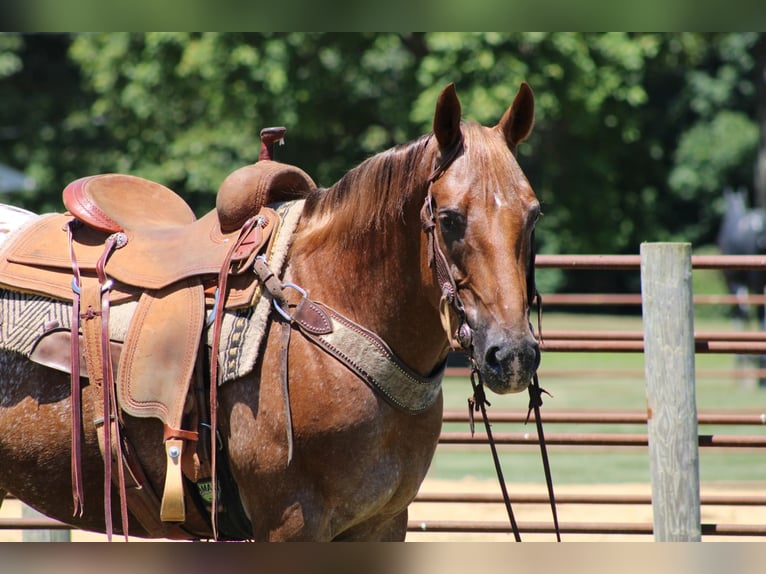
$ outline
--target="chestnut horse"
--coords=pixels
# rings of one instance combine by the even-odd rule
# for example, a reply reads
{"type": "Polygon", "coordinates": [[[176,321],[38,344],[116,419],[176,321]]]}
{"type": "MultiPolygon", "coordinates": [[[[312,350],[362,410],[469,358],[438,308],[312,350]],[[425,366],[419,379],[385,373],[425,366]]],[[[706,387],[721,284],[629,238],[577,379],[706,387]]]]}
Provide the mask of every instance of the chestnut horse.
{"type": "MultiPolygon", "coordinates": [[[[288,457],[287,418],[280,378],[282,332],[271,327],[254,373],[219,386],[217,424],[233,478],[255,541],[404,540],[407,528],[407,511],[432,461],[442,424],[442,395],[439,383],[449,349],[459,345],[470,352],[482,382],[497,394],[515,393],[528,388],[541,356],[529,320],[534,261],[533,230],[540,211],[538,200],[515,157],[518,144],[527,138],[533,126],[534,98],[531,89],[523,83],[513,102],[494,128],[461,121],[461,107],[453,85],[444,88],[436,105],[432,133],[373,156],[350,171],[332,187],[310,191],[295,235],[283,280],[304,288],[312,298],[369,330],[386,342],[404,369],[437,381],[434,395],[414,413],[399,407],[295,328],[289,342],[289,403],[292,421],[292,455],[288,457]]],[[[0,356],[0,487],[47,515],[85,530],[104,532],[103,462],[94,425],[94,388],[82,384],[82,470],[85,502],[82,515],[72,516],[70,468],[70,376],[38,365],[13,352],[1,351],[0,356]]],[[[159,420],[124,417],[123,430],[143,463],[146,478],[156,492],[162,492],[166,459],[159,420]]],[[[190,513],[183,530],[195,538],[212,538],[210,523],[203,513],[190,513]]],[[[149,535],[134,518],[129,519],[129,534],[141,537],[149,535]]],[[[113,501],[115,517],[121,511],[113,501]]]]}

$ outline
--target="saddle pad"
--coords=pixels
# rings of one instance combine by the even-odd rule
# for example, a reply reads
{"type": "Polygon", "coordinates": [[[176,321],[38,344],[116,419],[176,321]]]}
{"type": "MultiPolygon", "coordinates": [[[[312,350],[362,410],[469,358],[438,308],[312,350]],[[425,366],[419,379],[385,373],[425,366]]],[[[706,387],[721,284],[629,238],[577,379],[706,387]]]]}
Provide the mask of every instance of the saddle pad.
{"type": "MultiPolygon", "coordinates": [[[[226,310],[223,318],[219,357],[219,364],[221,375],[221,384],[247,375],[252,371],[259,356],[263,339],[272,309],[272,298],[267,294],[261,294],[260,287],[252,303],[246,307],[226,310]]],[[[281,220],[281,225],[272,232],[272,240],[267,258],[270,269],[278,276],[282,276],[293,235],[298,225],[305,201],[297,200],[273,205],[281,220]]],[[[207,346],[212,346],[212,330],[208,330],[207,346]]]]}
{"type": "MultiPolygon", "coordinates": [[[[38,341],[44,336],[55,331],[70,332],[71,326],[72,304],[43,296],[0,288],[0,348],[18,353],[26,357],[30,356],[38,341]]],[[[112,306],[109,321],[110,341],[123,342],[136,307],[136,301],[112,306]]],[[[68,365],[68,361],[63,362],[68,365]]]]}

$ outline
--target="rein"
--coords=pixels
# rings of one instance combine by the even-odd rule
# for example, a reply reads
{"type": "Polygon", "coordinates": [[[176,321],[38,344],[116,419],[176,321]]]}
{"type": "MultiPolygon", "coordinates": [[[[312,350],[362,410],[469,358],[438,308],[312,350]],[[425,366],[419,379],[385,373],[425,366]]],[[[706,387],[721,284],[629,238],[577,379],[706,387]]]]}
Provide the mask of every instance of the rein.
{"type": "MultiPolygon", "coordinates": [[[[514,516],[486,408],[491,405],[487,399],[474,353],[471,328],[468,324],[464,306],[458,292],[457,285],[449,269],[449,265],[436,237],[435,230],[437,224],[434,212],[434,202],[431,188],[457,156],[462,147],[459,142],[434,169],[428,180],[428,190],[421,213],[421,222],[428,241],[429,266],[433,267],[442,295],[440,302],[440,316],[451,348],[465,352],[468,356],[471,367],[470,378],[473,394],[468,401],[471,435],[474,433],[474,412],[481,412],[503,498],[515,540],[521,542],[520,530],[514,516]]],[[[530,398],[527,422],[532,411],[534,411],[546,482],[557,541],[561,541],[552,477],[543,430],[540,408],[543,403],[541,395],[548,392],[539,386],[537,373],[528,388],[530,398]]],[[[536,300],[538,305],[538,331],[541,337],[542,300],[534,284],[534,266],[535,254],[533,249],[527,276],[527,284],[530,308],[536,300]]]]}

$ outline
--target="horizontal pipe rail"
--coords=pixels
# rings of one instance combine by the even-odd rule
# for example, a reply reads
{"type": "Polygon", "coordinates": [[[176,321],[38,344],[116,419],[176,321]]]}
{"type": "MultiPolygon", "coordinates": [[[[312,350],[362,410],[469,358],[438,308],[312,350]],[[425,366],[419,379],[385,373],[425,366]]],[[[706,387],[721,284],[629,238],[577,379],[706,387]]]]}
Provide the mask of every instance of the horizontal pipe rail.
{"type": "MultiPolygon", "coordinates": [[[[407,529],[410,532],[451,533],[512,533],[510,526],[507,522],[497,521],[480,522],[468,521],[450,521],[429,520],[425,521],[409,521],[407,529]]],[[[651,523],[562,522],[559,530],[563,534],[653,534],[653,529],[651,523]]],[[[733,536],[766,536],[766,525],[702,523],[702,535],[733,536]]],[[[0,530],[60,530],[64,529],[73,530],[71,526],[52,519],[42,518],[10,519],[2,518],[0,522],[0,530]]],[[[555,533],[552,524],[543,522],[519,522],[519,531],[525,533],[555,533]]]]}
{"type": "MultiPolygon", "coordinates": [[[[556,493],[556,501],[558,505],[570,504],[575,505],[643,505],[651,504],[651,494],[610,494],[588,493],[556,493]]],[[[503,504],[504,500],[501,492],[463,493],[446,492],[442,493],[430,493],[420,492],[415,499],[417,503],[458,503],[481,504],[503,504]]],[[[737,495],[715,494],[702,494],[700,500],[702,505],[711,506],[766,506],[766,495],[737,495]]],[[[548,495],[543,493],[525,493],[517,494],[509,493],[509,498],[512,503],[521,504],[549,504],[548,495]]]]}
{"type": "MultiPolygon", "coordinates": [[[[642,369],[599,368],[577,369],[557,369],[542,367],[537,371],[541,380],[548,378],[624,378],[644,378],[646,372],[642,369]]],[[[741,367],[743,368],[719,368],[697,369],[695,378],[726,378],[730,379],[755,378],[766,378],[766,369],[741,367]]],[[[469,378],[471,372],[465,367],[448,367],[445,372],[445,377],[452,377],[469,378]]]]}
{"type": "MultiPolygon", "coordinates": [[[[605,411],[601,412],[585,411],[566,411],[542,410],[542,416],[545,423],[590,424],[647,424],[647,412],[635,411],[605,411]]],[[[734,425],[741,426],[746,425],[761,426],[766,425],[766,413],[711,413],[699,412],[697,422],[701,425],[734,425]]],[[[527,416],[526,412],[490,412],[488,416],[492,423],[524,423],[527,416]]],[[[468,423],[470,419],[466,411],[448,410],[443,413],[443,422],[456,423],[468,423]]]]}
{"type": "MultiPolygon", "coordinates": [[[[644,340],[614,340],[610,339],[596,340],[576,340],[568,339],[564,340],[550,339],[543,333],[544,338],[540,346],[542,351],[553,352],[604,352],[627,353],[644,353],[644,340]]],[[[699,353],[722,354],[766,354],[766,341],[701,340],[700,340],[695,342],[695,352],[699,353]]]]}
{"type": "MultiPolygon", "coordinates": [[[[566,340],[643,340],[644,333],[639,330],[543,330],[543,339],[566,340]]],[[[704,331],[695,333],[695,341],[705,342],[732,341],[757,342],[766,342],[766,332],[758,331],[741,332],[737,331],[704,331]]]]}
{"type": "MultiPolygon", "coordinates": [[[[543,351],[560,352],[644,352],[643,332],[638,330],[629,331],[611,330],[543,330],[540,344],[543,351]]],[[[695,352],[702,353],[766,354],[766,332],[723,332],[712,331],[695,333],[695,352]]]]}
{"type": "Polygon", "coordinates": [[[0,530],[74,530],[75,528],[70,525],[66,524],[50,518],[40,517],[42,518],[0,518],[0,530]]]}
{"type": "MultiPolygon", "coordinates": [[[[453,533],[512,533],[510,526],[507,522],[438,521],[410,521],[407,528],[409,532],[453,533]]],[[[618,523],[584,522],[571,523],[565,522],[559,525],[561,534],[642,534],[649,535],[653,534],[653,525],[649,523],[618,523]]],[[[766,534],[766,525],[730,524],[724,524],[702,523],[701,530],[703,535],[730,536],[762,536],[766,534]]],[[[552,524],[542,522],[518,522],[519,530],[523,533],[555,533],[552,524]]]]}
{"type": "Polygon", "coordinates": [[[638,270],[640,267],[640,255],[569,255],[537,254],[535,260],[535,266],[539,269],[547,269],[552,268],[574,270],[574,269],[595,270],[638,270]]]}
{"type": "MultiPolygon", "coordinates": [[[[642,305],[642,295],[629,293],[624,294],[614,293],[551,293],[542,296],[543,307],[554,306],[582,306],[604,305],[619,306],[642,305]]],[[[758,305],[766,304],[766,295],[753,295],[742,296],[726,294],[702,294],[693,296],[693,303],[699,305],[737,305],[741,304],[758,305]]]]}
{"type": "MultiPolygon", "coordinates": [[[[639,270],[641,261],[640,255],[565,255],[537,254],[535,262],[536,267],[542,269],[555,268],[569,270],[581,269],[586,270],[639,270]]],[[[766,269],[766,256],[730,255],[692,255],[691,260],[693,269],[738,270],[753,270],[766,269]]]]}
{"type": "MultiPolygon", "coordinates": [[[[648,438],[647,434],[629,433],[545,433],[545,441],[548,446],[598,446],[619,447],[648,446],[648,438]]],[[[698,435],[699,447],[758,448],[766,448],[766,436],[732,435],[698,435]]],[[[440,433],[439,444],[448,445],[465,445],[488,444],[487,436],[479,433],[473,435],[469,432],[447,432],[440,433]]],[[[526,445],[539,443],[537,435],[533,433],[492,433],[496,445],[526,445]]]]}

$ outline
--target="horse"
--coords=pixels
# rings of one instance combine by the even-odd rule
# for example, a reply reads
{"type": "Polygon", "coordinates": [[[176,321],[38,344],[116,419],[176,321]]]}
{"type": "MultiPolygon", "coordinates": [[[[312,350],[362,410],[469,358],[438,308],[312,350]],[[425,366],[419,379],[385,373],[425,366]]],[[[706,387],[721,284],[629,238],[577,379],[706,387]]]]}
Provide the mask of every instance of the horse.
{"type": "MultiPolygon", "coordinates": [[[[766,210],[757,208],[748,208],[746,190],[740,188],[736,191],[727,188],[724,192],[725,210],[717,238],[717,243],[722,255],[761,255],[766,253],[766,210]]],[[[753,319],[753,310],[746,300],[747,294],[762,295],[766,292],[766,273],[762,270],[728,270],[723,271],[728,291],[737,297],[738,302],[733,308],[733,314],[736,325],[740,331],[753,319]]],[[[761,330],[766,328],[766,314],[764,305],[756,305],[755,317],[761,330]]],[[[761,356],[759,361],[762,369],[766,364],[766,357],[761,356]]],[[[760,386],[766,386],[766,378],[759,376],[760,386]]]]}
{"type": "MultiPolygon", "coordinates": [[[[518,145],[532,133],[535,95],[525,82],[497,124],[490,127],[462,119],[462,108],[453,83],[444,88],[436,101],[432,132],[369,157],[327,188],[309,189],[281,279],[287,303],[272,319],[253,373],[218,386],[215,436],[247,523],[247,534],[232,538],[261,541],[403,541],[407,535],[407,510],[425,477],[436,448],[442,424],[441,376],[451,348],[468,352],[477,378],[497,395],[527,390],[540,362],[540,350],[529,317],[534,288],[534,230],[541,207],[516,158],[518,145]],[[408,409],[362,376],[369,366],[344,364],[309,336],[297,313],[307,300],[337,320],[360,326],[358,331],[390,348],[391,364],[406,377],[402,395],[421,393],[419,385],[435,381],[426,399],[408,409]]],[[[106,532],[104,470],[96,425],[96,386],[82,381],[82,486],[85,503],[73,517],[70,446],[72,393],[68,376],[11,351],[0,351],[0,487],[44,514],[87,531],[106,532]]],[[[120,412],[119,428],[141,462],[147,488],[162,493],[166,467],[162,424],[156,419],[135,417],[120,412]]],[[[188,512],[184,523],[159,535],[165,538],[208,539],[218,537],[205,512],[188,512]]],[[[115,520],[114,532],[148,539],[156,535],[138,522],[131,507],[127,520],[115,520]]],[[[119,515],[118,488],[114,486],[108,512],[119,515]]]]}
{"type": "MultiPolygon", "coordinates": [[[[747,208],[746,191],[741,189],[737,191],[724,189],[725,210],[717,240],[720,251],[725,255],[761,255],[766,253],[766,210],[747,208]]],[[[766,273],[760,270],[724,270],[724,276],[730,293],[742,298],[749,293],[762,295],[766,286],[766,273]]],[[[749,306],[742,300],[734,309],[735,315],[738,319],[745,321],[750,317],[749,306]]],[[[762,322],[764,315],[762,305],[758,307],[758,317],[762,322]]]]}

